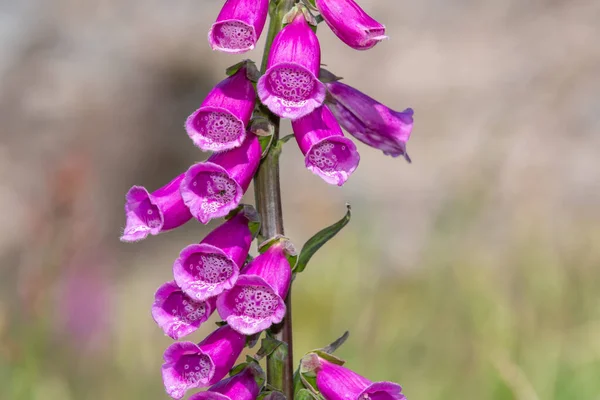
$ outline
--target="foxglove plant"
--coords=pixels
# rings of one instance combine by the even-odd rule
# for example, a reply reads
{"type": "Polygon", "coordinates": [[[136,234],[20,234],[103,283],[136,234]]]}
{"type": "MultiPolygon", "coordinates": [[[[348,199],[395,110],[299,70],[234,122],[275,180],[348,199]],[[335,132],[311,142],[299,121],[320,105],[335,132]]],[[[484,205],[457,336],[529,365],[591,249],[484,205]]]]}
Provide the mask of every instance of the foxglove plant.
{"type": "Polygon", "coordinates": [[[329,184],[342,186],[358,166],[360,158],[356,145],[342,133],[342,128],[359,140],[394,157],[402,155],[408,160],[406,145],[413,128],[413,111],[396,112],[339,80],[334,74],[320,69],[321,49],[315,32],[318,21],[325,21],[342,41],[359,50],[368,49],[385,37],[384,27],[372,19],[353,0],[227,0],[209,32],[209,43],[213,49],[227,53],[239,54],[252,49],[261,34],[268,9],[270,24],[260,73],[250,60],[239,62],[227,70],[228,77],[210,91],[200,107],[185,122],[186,131],[199,149],[213,152],[206,161],[195,164],[168,184],[152,193],[137,185],[127,193],[125,210],[127,221],[121,241],[136,241],[182,225],[193,217],[203,223],[222,217],[226,219],[202,240],[183,248],[173,264],[173,278],[156,290],[151,316],[167,336],[178,340],[199,330],[216,310],[222,319],[217,330],[199,342],[175,342],[165,350],[162,374],[165,390],[173,398],[180,399],[191,389],[209,387],[207,391],[192,394],[191,400],[319,399],[332,400],[404,400],[400,386],[390,382],[373,382],[342,366],[343,362],[331,354],[346,339],[345,335],[329,346],[305,355],[295,373],[293,366],[290,298],[292,279],[304,270],[314,253],[339,232],[350,220],[350,208],[341,220],[317,233],[296,253],[289,239],[284,238],[279,176],[279,160],[283,145],[290,137],[279,138],[279,118],[291,118],[295,138],[305,158],[305,167],[329,184]],[[243,364],[234,365],[245,347],[252,347],[264,333],[260,349],[243,364]],[[239,205],[253,178],[258,214],[250,205],[239,205]],[[258,255],[253,259],[247,254],[260,226],[258,255]],[[266,383],[259,362],[266,357],[266,383]]]}

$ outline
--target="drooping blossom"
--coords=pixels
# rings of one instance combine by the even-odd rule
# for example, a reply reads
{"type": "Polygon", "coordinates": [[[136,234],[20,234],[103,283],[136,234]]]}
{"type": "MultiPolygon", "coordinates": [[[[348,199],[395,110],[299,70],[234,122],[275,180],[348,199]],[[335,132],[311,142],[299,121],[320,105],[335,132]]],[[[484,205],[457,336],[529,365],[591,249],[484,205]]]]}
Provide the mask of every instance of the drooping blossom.
{"type": "Polygon", "coordinates": [[[255,400],[259,394],[260,390],[255,377],[256,371],[250,367],[246,367],[243,371],[229,378],[225,379],[210,387],[207,391],[195,394],[188,399],[190,400],[255,400]]]}
{"type": "Polygon", "coordinates": [[[161,328],[167,336],[177,340],[195,331],[209,318],[216,308],[216,298],[208,299],[205,301],[198,301],[185,294],[179,286],[173,281],[164,284],[158,289],[155,295],[155,301],[152,307],[152,315],[154,320],[161,328]]]}
{"type": "Polygon", "coordinates": [[[353,0],[316,0],[316,5],[320,13],[324,20],[338,38],[346,44],[356,50],[366,50],[373,47],[382,40],[388,38],[385,35],[385,27],[371,17],[353,0]]]}
{"type": "Polygon", "coordinates": [[[401,386],[392,382],[373,382],[366,378],[349,369],[326,360],[313,353],[305,356],[302,361],[304,369],[312,369],[316,375],[316,383],[321,395],[327,400],[406,400],[406,398],[401,392],[401,386]]]}
{"type": "Polygon", "coordinates": [[[151,193],[141,186],[133,186],[126,195],[125,214],[127,219],[121,241],[128,242],[138,241],[146,238],[149,234],[156,235],[164,231],[170,230],[178,227],[190,220],[192,216],[187,206],[185,205],[179,190],[180,185],[185,175],[181,174],[163,187],[151,193]]]}
{"type": "Polygon", "coordinates": [[[288,242],[282,240],[274,244],[266,251],[258,256],[245,267],[233,288],[221,294],[217,300],[217,308],[220,316],[234,329],[246,335],[252,335],[268,328],[273,324],[281,323],[286,311],[285,298],[289,289],[291,278],[291,268],[286,256],[288,252],[288,242]]]}
{"type": "Polygon", "coordinates": [[[209,386],[221,380],[233,366],[245,346],[246,338],[225,324],[213,332],[197,345],[191,342],[177,342],[168,347],[164,354],[164,363],[162,367],[163,382],[167,393],[176,400],[182,398],[189,389],[209,386]]]}
{"type": "Polygon", "coordinates": [[[297,119],[309,113],[322,104],[325,98],[326,91],[325,86],[317,79],[320,66],[320,45],[317,37],[308,24],[302,12],[298,11],[291,23],[282,29],[274,39],[269,55],[266,72],[259,80],[257,84],[257,90],[260,100],[275,114],[283,118],[297,119]]]}
{"type": "Polygon", "coordinates": [[[213,88],[206,97],[200,108],[188,117],[185,124],[186,131],[196,146],[205,151],[213,151],[220,152],[240,146],[246,137],[246,126],[250,119],[254,107],[256,95],[252,83],[247,76],[247,67],[243,66],[236,73],[222,81],[213,88]]]}
{"type": "Polygon", "coordinates": [[[300,149],[305,156],[305,165],[310,171],[319,176],[327,183],[342,186],[357,167],[360,160],[360,156],[353,142],[344,136],[342,130],[331,111],[325,106],[321,106],[309,114],[292,122],[293,130],[300,149]]]}
{"type": "Polygon", "coordinates": [[[263,30],[268,12],[269,4],[269,0],[226,0],[218,16],[216,21],[212,26],[208,35],[208,39],[212,49],[227,53],[238,54],[254,49],[255,45],[263,30]]]}
{"type": "Polygon", "coordinates": [[[181,183],[181,195],[185,204],[189,209],[192,215],[204,224],[208,223],[211,219],[225,216],[232,210],[238,206],[254,175],[260,162],[262,150],[258,139],[254,134],[248,133],[246,138],[240,147],[226,152],[212,154],[205,162],[198,163],[190,167],[181,183]]]}
{"type": "Polygon", "coordinates": [[[232,287],[238,279],[239,271],[246,259],[253,239],[253,235],[249,227],[250,221],[257,221],[258,217],[254,209],[250,206],[246,206],[235,215],[207,235],[200,243],[188,246],[182,250],[180,255],[173,265],[174,278],[177,283],[185,293],[197,301],[207,300],[211,297],[216,296],[232,287]]]}
{"type": "Polygon", "coordinates": [[[402,155],[410,163],[410,159],[406,151],[406,144],[410,137],[413,126],[413,110],[409,108],[401,112],[397,112],[378,102],[372,98],[352,87],[336,81],[327,83],[327,87],[329,91],[331,100],[328,105],[342,127],[349,133],[367,145],[382,150],[384,154],[396,157],[402,155]]]}

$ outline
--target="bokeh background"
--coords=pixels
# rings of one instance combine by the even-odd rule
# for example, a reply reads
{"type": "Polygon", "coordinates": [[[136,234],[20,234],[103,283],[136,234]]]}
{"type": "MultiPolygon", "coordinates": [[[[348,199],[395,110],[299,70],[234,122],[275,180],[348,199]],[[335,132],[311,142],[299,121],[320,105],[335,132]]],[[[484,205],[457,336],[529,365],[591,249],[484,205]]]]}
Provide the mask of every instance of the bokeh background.
{"type": "MultiPolygon", "coordinates": [[[[408,147],[414,164],[391,158],[361,144],[361,166],[343,188],[330,187],[304,169],[301,155],[293,141],[285,145],[282,170],[286,232],[299,246],[316,231],[340,218],[350,202],[355,215],[347,228],[317,254],[294,288],[295,355],[327,344],[348,329],[352,336],[339,353],[352,368],[374,380],[400,381],[409,399],[600,400],[600,26],[600,2],[593,0],[451,0],[387,1],[363,0],[358,3],[387,25],[390,39],[368,52],[355,52],[338,41],[324,25],[319,31],[325,64],[349,83],[396,109],[415,108],[416,124],[408,147]]],[[[183,122],[224,74],[224,68],[242,58],[211,52],[205,36],[222,2],[213,0],[0,0],[0,398],[8,400],[166,399],[160,376],[162,352],[170,342],[154,324],[149,311],[155,289],[171,277],[171,265],[182,246],[199,241],[210,228],[191,221],[184,228],[135,244],[120,244],[125,192],[133,183],[155,189],[205,155],[195,148],[183,130],[183,122]]],[[[190,338],[198,340],[215,325],[207,324],[190,338]]]]}

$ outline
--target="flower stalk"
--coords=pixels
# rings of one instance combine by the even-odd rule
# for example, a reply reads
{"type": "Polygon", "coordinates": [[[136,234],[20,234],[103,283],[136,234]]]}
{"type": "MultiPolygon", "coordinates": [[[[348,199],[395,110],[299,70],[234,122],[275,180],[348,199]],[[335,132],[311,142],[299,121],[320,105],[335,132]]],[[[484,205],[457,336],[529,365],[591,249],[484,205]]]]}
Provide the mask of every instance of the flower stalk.
{"type": "MultiPolygon", "coordinates": [[[[256,206],[261,219],[261,230],[259,238],[259,245],[266,239],[284,235],[282,206],[280,188],[279,165],[279,157],[281,150],[279,143],[280,118],[264,107],[263,109],[264,115],[274,127],[273,140],[274,145],[263,160],[260,165],[254,180],[256,206]]],[[[276,339],[285,343],[267,357],[267,382],[270,386],[283,392],[287,399],[293,399],[293,366],[291,287],[286,298],[286,306],[287,312],[282,323],[272,328],[269,333],[276,339]]],[[[261,66],[262,74],[266,71],[271,46],[275,37],[283,27],[283,18],[293,8],[295,0],[280,0],[271,2],[269,13],[270,19],[267,38],[261,66]]]]}

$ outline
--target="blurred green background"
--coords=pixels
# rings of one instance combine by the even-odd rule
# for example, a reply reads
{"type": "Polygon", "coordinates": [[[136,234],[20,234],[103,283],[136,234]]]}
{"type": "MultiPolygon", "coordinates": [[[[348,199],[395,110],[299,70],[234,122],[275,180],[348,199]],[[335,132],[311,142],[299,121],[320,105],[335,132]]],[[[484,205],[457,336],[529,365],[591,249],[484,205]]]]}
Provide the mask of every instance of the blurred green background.
{"type": "MultiPolygon", "coordinates": [[[[338,42],[325,26],[319,30],[325,64],[348,82],[398,110],[413,106],[417,122],[408,148],[413,165],[361,145],[361,166],[343,188],[330,187],[304,169],[301,155],[293,141],[285,145],[282,172],[286,231],[298,247],[315,232],[343,216],[345,202],[352,203],[354,218],[346,229],[320,251],[294,285],[295,356],[328,343],[348,329],[352,335],[339,354],[350,367],[372,379],[399,381],[410,400],[490,399],[501,400],[600,400],[600,46],[600,2],[593,0],[476,1],[472,0],[362,1],[358,3],[387,26],[390,39],[368,52],[355,52],[338,42]]],[[[125,191],[134,183],[155,189],[205,155],[195,148],[183,130],[183,121],[200,104],[208,90],[223,77],[223,69],[242,58],[211,52],[205,39],[221,1],[97,0],[0,0],[0,245],[0,400],[167,399],[159,374],[163,351],[170,342],[154,324],[149,314],[155,288],[171,277],[171,265],[182,246],[199,241],[211,229],[192,221],[181,229],[129,245],[119,243],[125,191]]],[[[214,325],[208,323],[189,338],[199,341],[214,325]]]]}

